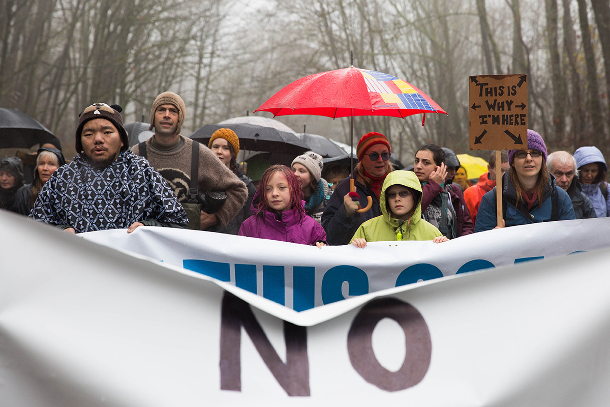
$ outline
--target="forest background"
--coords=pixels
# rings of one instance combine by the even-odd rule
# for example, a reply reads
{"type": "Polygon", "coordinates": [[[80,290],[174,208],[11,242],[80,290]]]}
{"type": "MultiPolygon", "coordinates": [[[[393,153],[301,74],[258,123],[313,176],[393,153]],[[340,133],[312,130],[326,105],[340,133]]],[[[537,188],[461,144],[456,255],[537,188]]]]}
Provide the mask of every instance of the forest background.
{"type": "MultiPolygon", "coordinates": [[[[350,66],[350,51],[354,52],[354,66],[392,74],[413,84],[434,99],[449,115],[427,115],[424,128],[419,115],[406,118],[360,117],[355,119],[355,138],[369,131],[380,131],[390,138],[394,151],[405,164],[412,163],[413,151],[429,141],[461,153],[468,152],[468,77],[476,74],[527,74],[529,88],[528,127],[541,132],[550,151],[564,149],[570,152],[583,145],[597,145],[609,159],[610,113],[608,95],[610,87],[610,2],[606,0],[296,0],[286,1],[264,0],[0,0],[0,107],[16,108],[39,120],[59,137],[68,158],[74,156],[74,135],[78,114],[92,102],[117,103],[124,107],[124,122],[148,121],[150,107],[157,94],[169,89],[183,96],[188,110],[183,132],[186,136],[204,125],[251,113],[274,93],[291,82],[306,75],[350,66]]],[[[349,144],[349,120],[309,116],[286,116],[276,118],[299,132],[306,131],[349,144]]],[[[486,158],[487,152],[474,152],[486,158]]]]}

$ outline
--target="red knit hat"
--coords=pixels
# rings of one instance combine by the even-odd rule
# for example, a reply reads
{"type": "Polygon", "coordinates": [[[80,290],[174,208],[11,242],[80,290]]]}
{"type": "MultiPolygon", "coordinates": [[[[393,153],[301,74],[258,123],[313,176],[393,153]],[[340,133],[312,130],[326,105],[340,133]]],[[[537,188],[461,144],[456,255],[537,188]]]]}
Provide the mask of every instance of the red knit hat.
{"type": "Polygon", "coordinates": [[[356,152],[357,154],[358,161],[362,161],[362,159],[366,151],[372,146],[376,144],[382,144],[386,146],[391,154],[391,147],[389,142],[386,137],[382,134],[377,132],[369,132],[361,137],[358,143],[356,152]]]}

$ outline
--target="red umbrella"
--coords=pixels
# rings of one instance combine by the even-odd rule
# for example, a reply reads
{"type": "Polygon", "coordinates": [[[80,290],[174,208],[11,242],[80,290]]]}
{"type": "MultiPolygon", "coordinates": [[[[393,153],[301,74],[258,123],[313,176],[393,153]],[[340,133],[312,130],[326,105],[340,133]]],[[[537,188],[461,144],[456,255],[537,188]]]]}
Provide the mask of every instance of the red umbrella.
{"type": "Polygon", "coordinates": [[[408,83],[396,77],[384,73],[351,67],[343,69],[314,74],[297,80],[282,89],[260,106],[256,111],[267,111],[272,113],[276,116],[289,115],[317,115],[335,118],[340,117],[365,116],[387,116],[403,118],[417,113],[440,113],[447,114],[440,106],[419,89],[408,83]]]}
{"type": "Polygon", "coordinates": [[[440,113],[447,114],[441,107],[423,92],[409,83],[398,78],[384,73],[352,67],[348,68],[314,74],[300,79],[286,86],[261,105],[256,111],[267,111],[272,113],[276,116],[287,115],[317,115],[335,118],[340,117],[351,117],[351,145],[353,149],[353,116],[387,116],[403,118],[415,114],[424,113],[422,125],[425,121],[425,113],[440,113]]]}

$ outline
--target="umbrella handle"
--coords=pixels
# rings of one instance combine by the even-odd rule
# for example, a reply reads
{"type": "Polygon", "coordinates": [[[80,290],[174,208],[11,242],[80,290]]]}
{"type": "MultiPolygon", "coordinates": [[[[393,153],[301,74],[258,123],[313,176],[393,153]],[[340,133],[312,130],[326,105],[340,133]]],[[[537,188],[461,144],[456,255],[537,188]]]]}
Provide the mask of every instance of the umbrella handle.
{"type": "MultiPolygon", "coordinates": [[[[366,212],[370,210],[372,206],[372,200],[371,196],[367,196],[368,203],[366,207],[364,208],[363,209],[359,203],[358,208],[360,208],[356,211],[359,213],[363,213],[366,212]]],[[[352,177],[350,180],[350,192],[356,192],[355,183],[355,181],[352,177]]]]}

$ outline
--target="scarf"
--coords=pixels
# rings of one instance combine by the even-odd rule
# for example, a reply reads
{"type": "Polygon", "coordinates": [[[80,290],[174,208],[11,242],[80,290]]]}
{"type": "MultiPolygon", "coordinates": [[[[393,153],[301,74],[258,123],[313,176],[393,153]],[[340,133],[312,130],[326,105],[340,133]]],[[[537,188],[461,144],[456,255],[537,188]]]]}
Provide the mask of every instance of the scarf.
{"type": "Polygon", "coordinates": [[[370,186],[373,192],[379,200],[383,184],[384,181],[387,175],[388,174],[385,174],[381,177],[374,177],[369,174],[364,170],[363,171],[364,175],[371,180],[371,182],[370,186]]]}
{"type": "Polygon", "coordinates": [[[528,210],[531,210],[534,206],[538,200],[537,191],[533,191],[532,193],[528,193],[524,191],[523,194],[523,198],[526,204],[527,204],[528,210]]]}
{"type": "Polygon", "coordinates": [[[320,179],[318,182],[316,189],[313,194],[306,203],[305,209],[308,214],[315,210],[322,202],[324,198],[324,188],[323,181],[320,179]]]}

